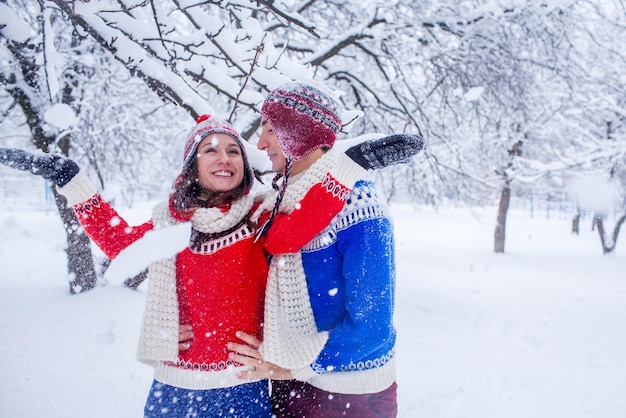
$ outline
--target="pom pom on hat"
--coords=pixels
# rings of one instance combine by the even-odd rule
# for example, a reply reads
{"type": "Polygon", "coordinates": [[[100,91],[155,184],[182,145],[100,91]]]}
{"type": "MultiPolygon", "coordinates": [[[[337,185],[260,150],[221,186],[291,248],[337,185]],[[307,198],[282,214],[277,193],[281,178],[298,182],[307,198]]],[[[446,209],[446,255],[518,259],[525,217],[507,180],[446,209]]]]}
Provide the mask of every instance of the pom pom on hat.
{"type": "Polygon", "coordinates": [[[264,101],[260,114],[267,120],[274,130],[280,147],[287,157],[297,161],[316,149],[324,147],[332,147],[342,126],[341,119],[341,105],[326,88],[312,83],[292,82],[285,84],[270,92],[264,101]]]}
{"type": "Polygon", "coordinates": [[[227,122],[218,119],[208,114],[203,114],[197,118],[195,126],[188,135],[185,143],[183,161],[183,167],[187,166],[193,157],[197,152],[197,147],[203,139],[210,135],[219,133],[228,135],[237,141],[242,149],[243,150],[242,140],[238,132],[227,122]]]}

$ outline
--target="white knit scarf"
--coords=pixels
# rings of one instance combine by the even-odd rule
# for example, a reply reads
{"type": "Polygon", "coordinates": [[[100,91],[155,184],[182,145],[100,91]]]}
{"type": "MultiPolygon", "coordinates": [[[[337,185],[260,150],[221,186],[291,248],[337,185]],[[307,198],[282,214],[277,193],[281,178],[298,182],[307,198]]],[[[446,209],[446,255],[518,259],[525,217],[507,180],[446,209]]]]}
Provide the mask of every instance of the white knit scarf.
{"type": "MultiPolygon", "coordinates": [[[[328,339],[328,332],[318,332],[310,300],[300,252],[295,253],[273,255],[270,265],[266,293],[263,343],[259,348],[264,360],[288,369],[294,370],[308,366],[314,362],[328,339]]],[[[286,191],[280,206],[280,213],[291,213],[314,184],[318,183],[337,163],[338,153],[332,150],[325,154],[304,172],[290,178],[286,191]]],[[[267,197],[251,218],[256,222],[261,214],[272,210],[278,191],[267,197]]]]}
{"type": "MultiPolygon", "coordinates": [[[[174,362],[178,360],[179,316],[176,287],[176,273],[175,256],[150,264],[148,272],[148,291],[142,327],[139,340],[138,355],[139,360],[145,363],[153,365],[160,361],[170,361],[174,362]]],[[[200,208],[196,209],[191,219],[192,226],[195,230],[206,233],[216,233],[225,231],[237,225],[250,212],[254,199],[248,194],[233,202],[229,210],[225,214],[220,208],[200,208]]],[[[155,231],[179,223],[170,214],[168,202],[163,202],[155,206],[152,217],[155,231]]]]}

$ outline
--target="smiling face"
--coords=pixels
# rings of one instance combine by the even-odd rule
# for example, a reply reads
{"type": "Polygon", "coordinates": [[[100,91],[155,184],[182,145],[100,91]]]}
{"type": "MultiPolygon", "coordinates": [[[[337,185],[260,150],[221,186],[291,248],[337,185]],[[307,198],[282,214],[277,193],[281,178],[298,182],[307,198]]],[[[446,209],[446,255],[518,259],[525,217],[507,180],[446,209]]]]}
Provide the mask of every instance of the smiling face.
{"type": "Polygon", "coordinates": [[[231,191],[241,184],[244,176],[244,164],[242,151],[237,141],[228,135],[224,134],[212,134],[202,140],[197,149],[197,155],[198,181],[201,186],[206,189],[219,192],[231,191]]]}

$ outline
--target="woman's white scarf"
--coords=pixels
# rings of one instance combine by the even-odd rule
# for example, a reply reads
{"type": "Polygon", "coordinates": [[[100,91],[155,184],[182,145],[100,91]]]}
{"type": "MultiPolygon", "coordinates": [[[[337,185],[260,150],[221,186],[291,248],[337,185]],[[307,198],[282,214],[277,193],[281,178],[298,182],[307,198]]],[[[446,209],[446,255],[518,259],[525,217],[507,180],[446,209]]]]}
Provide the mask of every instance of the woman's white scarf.
{"type": "MultiPolygon", "coordinates": [[[[328,332],[318,332],[309,296],[306,279],[302,263],[301,252],[286,254],[274,254],[270,264],[265,299],[263,342],[259,350],[265,360],[291,370],[303,368],[314,362],[328,339],[328,332]]],[[[290,178],[279,209],[280,213],[291,213],[298,205],[312,186],[321,181],[326,174],[337,164],[338,155],[336,151],[331,150],[318,160],[304,172],[290,178]]],[[[253,221],[257,221],[261,214],[273,208],[278,191],[267,197],[251,217],[253,221]]]]}
{"type": "MultiPolygon", "coordinates": [[[[150,264],[148,272],[148,291],[138,350],[138,360],[153,365],[160,361],[169,361],[176,362],[178,358],[179,318],[178,302],[176,288],[176,256],[150,264]]],[[[191,219],[192,227],[196,230],[205,233],[219,233],[234,227],[248,214],[252,207],[253,201],[252,196],[248,194],[238,199],[232,203],[230,209],[225,214],[220,208],[200,208],[196,209],[191,219]]],[[[170,214],[168,202],[163,202],[155,206],[152,218],[155,231],[178,223],[170,214]]]]}

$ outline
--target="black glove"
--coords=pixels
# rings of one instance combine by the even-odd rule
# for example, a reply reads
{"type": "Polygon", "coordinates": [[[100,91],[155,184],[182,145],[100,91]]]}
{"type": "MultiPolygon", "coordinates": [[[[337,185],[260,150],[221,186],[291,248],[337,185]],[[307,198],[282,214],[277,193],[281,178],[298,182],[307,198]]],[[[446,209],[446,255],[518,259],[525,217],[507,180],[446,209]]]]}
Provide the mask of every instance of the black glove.
{"type": "Polygon", "coordinates": [[[0,163],[22,171],[28,171],[36,175],[39,175],[61,187],[66,185],[80,170],[78,165],[72,160],[57,154],[45,154],[41,156],[37,156],[31,153],[18,149],[0,148],[0,163]]]}
{"type": "Polygon", "coordinates": [[[395,134],[377,139],[365,141],[346,150],[345,154],[362,167],[368,170],[374,170],[401,163],[405,163],[424,148],[424,140],[420,135],[404,134],[395,134]]]}

